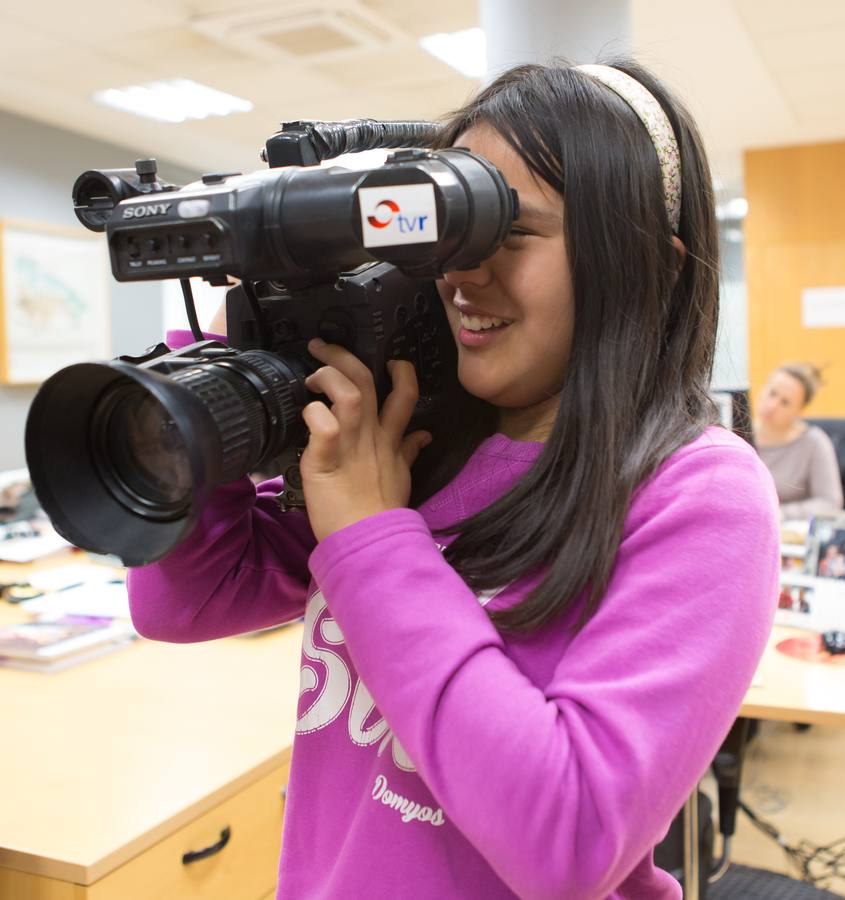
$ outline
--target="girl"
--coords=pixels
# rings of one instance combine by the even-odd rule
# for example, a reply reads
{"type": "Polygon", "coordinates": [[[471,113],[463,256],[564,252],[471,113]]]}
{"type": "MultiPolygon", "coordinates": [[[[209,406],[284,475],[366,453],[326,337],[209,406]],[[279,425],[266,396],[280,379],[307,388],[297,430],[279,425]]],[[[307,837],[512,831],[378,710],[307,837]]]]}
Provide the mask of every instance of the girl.
{"type": "Polygon", "coordinates": [[[843,492],[836,452],[830,437],[820,428],[802,420],[802,414],[821,386],[821,373],[815,366],[805,363],[789,363],[780,366],[772,372],[758,403],[754,431],[758,452],[774,478],[783,518],[808,518],[813,515],[840,511],[843,506],[843,492]]]}
{"type": "Polygon", "coordinates": [[[475,270],[446,273],[439,287],[458,348],[460,392],[442,429],[404,436],[417,393],[411,364],[392,365],[393,391],[379,412],[367,368],[340,347],[312,342],[311,353],[325,364],[307,383],[328,398],[303,410],[311,436],[301,464],[308,513],[280,513],[273,500],[278,480],[253,489],[248,479],[220,488],[192,536],[159,564],[131,572],[132,614],[142,635],[170,641],[208,640],[305,615],[300,701],[280,871],[279,898],[679,898],[678,882],[653,866],[652,849],[709,763],[736,715],[767,638],[777,597],[778,539],[772,481],[749,445],[717,427],[708,391],[717,316],[716,232],[707,163],[690,117],[654,78],[629,62],[611,67],[524,66],[503,74],[446,124],[443,140],[488,157],[520,195],[520,216],[504,246],[475,270]]]}

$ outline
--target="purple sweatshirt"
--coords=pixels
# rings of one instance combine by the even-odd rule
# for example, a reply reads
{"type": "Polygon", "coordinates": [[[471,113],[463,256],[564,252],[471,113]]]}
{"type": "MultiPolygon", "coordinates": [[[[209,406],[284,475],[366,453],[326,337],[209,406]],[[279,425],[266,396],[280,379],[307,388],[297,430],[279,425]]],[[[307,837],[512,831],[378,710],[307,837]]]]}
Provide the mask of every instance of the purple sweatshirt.
{"type": "Polygon", "coordinates": [[[444,539],[434,539],[430,531],[485,508],[527,471],[542,447],[496,434],[481,445],[454,481],[418,509],[393,509],[357,522],[316,544],[304,512],[281,513],[272,498],[282,485],[275,479],[256,488],[246,479],[217,489],[192,535],[161,562],[129,573],[132,618],[142,635],[169,642],[207,640],[267,626],[305,614],[299,707],[286,811],[278,896],[290,900],[306,898],[534,898],[672,900],[681,896],[679,884],[652,864],[652,850],[712,759],[739,708],[765,644],[776,604],[779,555],[776,497],[769,474],[747,443],[714,427],[669,458],[634,495],[609,586],[598,612],[575,637],[570,631],[579,607],[531,636],[503,637],[492,627],[487,611],[517,603],[540,577],[538,573],[478,597],[443,559],[444,539]]]}

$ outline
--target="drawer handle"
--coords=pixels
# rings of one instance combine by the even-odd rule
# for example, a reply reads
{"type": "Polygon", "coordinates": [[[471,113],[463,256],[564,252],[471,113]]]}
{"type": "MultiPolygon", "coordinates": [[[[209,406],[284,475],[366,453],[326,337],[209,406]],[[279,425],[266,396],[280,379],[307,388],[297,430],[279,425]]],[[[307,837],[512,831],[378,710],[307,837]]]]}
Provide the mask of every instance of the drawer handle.
{"type": "Polygon", "coordinates": [[[187,865],[192,863],[209,857],[219,852],[226,846],[230,839],[231,835],[231,829],[227,826],[221,831],[219,841],[201,850],[186,852],[182,857],[182,864],[187,865]]]}

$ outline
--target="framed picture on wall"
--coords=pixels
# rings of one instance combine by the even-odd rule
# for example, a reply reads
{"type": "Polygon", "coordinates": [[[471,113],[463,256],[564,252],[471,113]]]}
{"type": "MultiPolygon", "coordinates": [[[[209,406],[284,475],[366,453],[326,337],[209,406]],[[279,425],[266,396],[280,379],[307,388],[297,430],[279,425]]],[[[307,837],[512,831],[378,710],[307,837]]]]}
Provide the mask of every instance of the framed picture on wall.
{"type": "Polygon", "coordinates": [[[106,242],[103,235],[90,235],[82,229],[5,220],[0,222],[0,382],[7,384],[38,384],[63,366],[82,361],[108,359],[111,355],[110,272],[106,242]]]}

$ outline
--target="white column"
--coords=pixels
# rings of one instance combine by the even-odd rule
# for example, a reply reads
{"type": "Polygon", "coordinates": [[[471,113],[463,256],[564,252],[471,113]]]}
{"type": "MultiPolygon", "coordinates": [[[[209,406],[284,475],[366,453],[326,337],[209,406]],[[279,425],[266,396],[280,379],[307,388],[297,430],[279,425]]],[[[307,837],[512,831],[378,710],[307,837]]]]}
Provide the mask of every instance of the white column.
{"type": "Polygon", "coordinates": [[[487,37],[488,76],[490,80],[506,68],[522,63],[533,62],[544,63],[555,57],[561,57],[577,63],[596,62],[600,56],[631,53],[629,0],[480,0],[480,24],[487,37]]]}

